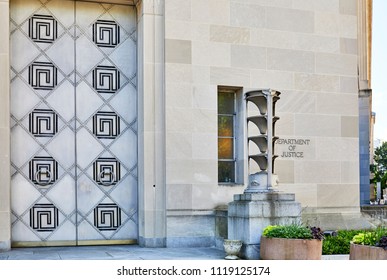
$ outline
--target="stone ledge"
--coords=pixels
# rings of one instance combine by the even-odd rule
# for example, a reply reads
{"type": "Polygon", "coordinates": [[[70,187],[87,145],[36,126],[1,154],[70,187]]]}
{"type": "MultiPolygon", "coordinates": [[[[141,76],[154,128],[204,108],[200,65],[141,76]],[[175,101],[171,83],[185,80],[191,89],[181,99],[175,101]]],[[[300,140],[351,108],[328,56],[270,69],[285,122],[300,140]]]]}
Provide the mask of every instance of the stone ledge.
{"type": "Polygon", "coordinates": [[[235,194],[234,197],[234,201],[294,201],[295,199],[295,194],[291,193],[273,192],[262,192],[258,193],[253,193],[235,194]]]}

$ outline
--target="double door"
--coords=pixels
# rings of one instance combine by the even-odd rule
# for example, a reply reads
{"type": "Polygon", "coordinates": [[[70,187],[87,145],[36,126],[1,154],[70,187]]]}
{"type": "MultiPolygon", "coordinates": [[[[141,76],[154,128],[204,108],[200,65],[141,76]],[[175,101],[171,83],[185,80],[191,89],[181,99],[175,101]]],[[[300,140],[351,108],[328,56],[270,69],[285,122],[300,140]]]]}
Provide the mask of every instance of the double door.
{"type": "Polygon", "coordinates": [[[137,242],[137,148],[136,23],[135,8],[130,6],[74,1],[52,0],[45,1],[27,0],[23,1],[11,1],[11,157],[12,239],[14,246],[105,244],[137,242]]]}

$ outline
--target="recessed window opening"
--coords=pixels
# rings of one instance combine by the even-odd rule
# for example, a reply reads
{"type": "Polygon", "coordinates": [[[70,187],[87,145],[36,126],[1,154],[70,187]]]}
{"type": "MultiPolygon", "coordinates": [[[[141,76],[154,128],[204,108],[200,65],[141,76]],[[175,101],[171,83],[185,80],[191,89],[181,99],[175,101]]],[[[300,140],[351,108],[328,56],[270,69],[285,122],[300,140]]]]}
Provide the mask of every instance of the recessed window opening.
{"type": "Polygon", "coordinates": [[[235,129],[236,119],[236,95],[235,91],[224,91],[220,90],[218,93],[218,182],[223,183],[236,183],[236,167],[235,144],[236,142],[235,135],[236,127],[235,129]]]}

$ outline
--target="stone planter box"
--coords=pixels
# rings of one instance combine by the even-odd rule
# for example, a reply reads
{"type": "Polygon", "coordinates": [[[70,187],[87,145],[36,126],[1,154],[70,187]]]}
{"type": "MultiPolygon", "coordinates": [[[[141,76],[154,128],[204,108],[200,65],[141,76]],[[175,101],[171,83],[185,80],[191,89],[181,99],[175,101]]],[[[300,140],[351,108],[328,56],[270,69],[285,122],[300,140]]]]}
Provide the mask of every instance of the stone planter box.
{"type": "Polygon", "coordinates": [[[322,252],[322,240],[312,239],[309,240],[305,239],[296,239],[274,238],[269,238],[262,236],[260,246],[260,256],[262,260],[321,260],[322,252]]]}
{"type": "Polygon", "coordinates": [[[349,259],[352,260],[387,260],[387,251],[382,248],[373,246],[360,245],[356,244],[350,244],[350,254],[349,259]]]}

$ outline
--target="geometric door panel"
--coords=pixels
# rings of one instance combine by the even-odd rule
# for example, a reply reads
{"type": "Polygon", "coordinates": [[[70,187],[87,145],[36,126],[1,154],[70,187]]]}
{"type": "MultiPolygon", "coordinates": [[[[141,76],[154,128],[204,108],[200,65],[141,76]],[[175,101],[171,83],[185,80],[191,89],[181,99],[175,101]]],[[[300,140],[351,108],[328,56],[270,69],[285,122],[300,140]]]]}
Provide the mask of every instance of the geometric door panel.
{"type": "Polygon", "coordinates": [[[135,8],[131,6],[75,1],[47,0],[29,0],[25,1],[10,1],[11,11],[11,96],[12,236],[13,246],[24,246],[42,244],[69,245],[131,243],[136,242],[138,235],[137,208],[137,150],[136,19],[135,8]]]}

